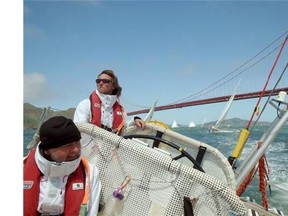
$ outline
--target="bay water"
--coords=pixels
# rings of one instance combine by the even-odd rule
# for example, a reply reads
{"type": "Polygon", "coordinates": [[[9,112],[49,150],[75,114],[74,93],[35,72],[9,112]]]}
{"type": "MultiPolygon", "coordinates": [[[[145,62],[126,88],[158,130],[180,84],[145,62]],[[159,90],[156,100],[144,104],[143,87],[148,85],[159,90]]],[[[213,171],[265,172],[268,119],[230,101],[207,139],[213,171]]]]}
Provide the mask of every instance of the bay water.
{"type": "MultiPolygon", "coordinates": [[[[284,215],[288,215],[288,193],[285,191],[288,191],[288,127],[287,125],[281,129],[281,130],[273,142],[267,150],[266,155],[268,163],[269,180],[282,188],[271,186],[271,193],[267,188],[267,192],[269,207],[274,207],[282,211],[284,215]]],[[[220,133],[208,133],[208,127],[195,127],[191,128],[185,127],[180,127],[178,128],[173,128],[174,131],[202,142],[210,145],[219,150],[222,154],[228,158],[233,151],[238,140],[240,131],[243,128],[231,127],[220,133]]],[[[243,150],[242,155],[237,163],[241,163],[241,160],[245,158],[245,157],[258,142],[269,127],[267,126],[256,126],[251,132],[251,134],[243,150]]],[[[247,196],[253,199],[255,199],[258,204],[261,204],[261,194],[259,190],[259,179],[257,173],[253,180],[246,190],[241,196],[247,196]]],[[[23,156],[27,155],[28,151],[26,147],[32,140],[35,133],[35,129],[25,129],[23,135],[23,156]]]]}

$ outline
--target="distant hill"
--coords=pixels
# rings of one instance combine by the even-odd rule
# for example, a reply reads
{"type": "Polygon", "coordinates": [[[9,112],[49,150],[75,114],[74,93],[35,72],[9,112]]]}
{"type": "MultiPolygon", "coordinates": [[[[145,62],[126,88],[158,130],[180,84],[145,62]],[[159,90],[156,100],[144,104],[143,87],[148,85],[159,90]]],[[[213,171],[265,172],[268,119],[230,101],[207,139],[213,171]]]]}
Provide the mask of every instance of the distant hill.
{"type": "MultiPolygon", "coordinates": [[[[28,103],[24,103],[24,116],[23,118],[24,128],[36,128],[38,127],[38,123],[40,119],[43,112],[44,108],[39,108],[32,105],[28,103]]],[[[221,127],[237,126],[241,127],[245,127],[247,124],[248,120],[244,120],[239,118],[232,118],[230,119],[224,120],[221,125],[221,127]]],[[[69,108],[69,109],[62,111],[60,111],[50,110],[48,115],[49,117],[61,115],[65,116],[67,118],[73,119],[74,113],[76,108],[69,108]]],[[[270,123],[269,122],[265,122],[261,121],[263,122],[258,122],[257,125],[260,126],[270,125],[270,123]]],[[[216,123],[216,121],[212,121],[214,122],[208,122],[203,125],[208,127],[208,126],[216,123]]]]}
{"type": "MultiPolygon", "coordinates": [[[[24,128],[37,128],[38,126],[39,121],[43,112],[44,108],[39,108],[32,105],[28,103],[24,103],[24,107],[23,108],[24,110],[23,115],[24,113],[23,120],[24,128]]],[[[76,108],[69,108],[68,110],[60,111],[49,110],[48,116],[50,117],[55,116],[61,115],[66,117],[67,118],[73,119],[73,116],[76,108]]]]}
{"type": "MultiPolygon", "coordinates": [[[[237,127],[246,127],[246,126],[248,122],[248,120],[244,120],[239,118],[230,118],[232,119],[227,119],[222,122],[221,124],[221,128],[226,127],[234,126],[237,127]]],[[[262,121],[261,121],[256,124],[259,126],[267,126],[271,124],[270,122],[262,121]]],[[[203,125],[205,126],[213,125],[217,122],[215,121],[211,121],[213,122],[209,122],[205,124],[203,125]]],[[[253,123],[256,121],[251,122],[253,123]]]]}

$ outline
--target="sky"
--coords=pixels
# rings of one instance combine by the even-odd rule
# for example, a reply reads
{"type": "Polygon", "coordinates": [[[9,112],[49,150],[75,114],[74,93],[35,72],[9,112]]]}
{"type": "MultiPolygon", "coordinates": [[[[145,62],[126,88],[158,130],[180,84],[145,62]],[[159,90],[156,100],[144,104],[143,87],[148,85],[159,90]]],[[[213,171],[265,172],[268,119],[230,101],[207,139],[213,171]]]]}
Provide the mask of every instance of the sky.
{"type": "MultiPolygon", "coordinates": [[[[15,215],[22,214],[22,198],[23,118],[23,102],[28,102],[37,107],[48,107],[63,110],[74,107],[95,89],[95,78],[103,69],[113,69],[118,76],[123,90],[121,101],[128,112],[150,107],[158,97],[158,106],[165,105],[178,101],[204,89],[237,68],[288,30],[287,15],[288,1],[282,1],[82,1],[25,1],[0,1],[0,15],[1,37],[0,43],[1,65],[1,104],[0,108],[2,127],[2,152],[1,156],[2,172],[8,174],[8,178],[1,178],[0,182],[5,199],[3,205],[8,209],[12,209],[15,215]]],[[[153,118],[171,125],[174,119],[180,124],[188,124],[191,120],[200,125],[205,119],[209,121],[216,120],[224,107],[225,103],[214,104],[155,112],[153,118]]],[[[249,119],[257,100],[234,101],[228,116],[249,119]]],[[[263,82],[273,63],[274,56],[263,69],[265,75],[257,77],[263,82]]],[[[276,112],[272,108],[262,119],[271,121],[276,117],[276,112]]],[[[282,55],[287,62],[287,46],[282,55]]],[[[246,82],[257,80],[247,75],[246,82]]],[[[215,96],[220,94],[215,91],[215,96]]]]}
{"type": "MultiPolygon", "coordinates": [[[[95,80],[98,74],[105,69],[112,69],[117,75],[123,90],[120,100],[127,112],[150,108],[157,98],[157,106],[167,105],[180,100],[200,91],[230,73],[284,33],[288,31],[287,14],[288,2],[284,1],[39,1],[23,1],[23,101],[38,107],[45,107],[49,106],[54,109],[65,110],[76,106],[82,100],[88,97],[96,87],[95,80]]],[[[203,121],[216,121],[224,107],[225,103],[214,104],[155,112],[153,119],[162,121],[167,124],[172,124],[173,120],[182,125],[187,125],[191,120],[200,125],[203,121]]],[[[257,100],[234,101],[227,118],[234,118],[249,119],[254,109],[257,100]]],[[[265,67],[260,86],[262,87],[275,58],[276,52],[273,57],[265,67]]],[[[269,112],[260,120],[271,121],[276,117],[276,113],[272,107],[269,112]]],[[[283,52],[287,60],[288,46],[283,52]]],[[[250,85],[244,80],[246,87],[250,85]]],[[[230,90],[225,90],[227,95],[230,90]]],[[[214,96],[219,96],[216,91],[214,96]]],[[[139,116],[145,117],[146,113],[139,116]]]]}

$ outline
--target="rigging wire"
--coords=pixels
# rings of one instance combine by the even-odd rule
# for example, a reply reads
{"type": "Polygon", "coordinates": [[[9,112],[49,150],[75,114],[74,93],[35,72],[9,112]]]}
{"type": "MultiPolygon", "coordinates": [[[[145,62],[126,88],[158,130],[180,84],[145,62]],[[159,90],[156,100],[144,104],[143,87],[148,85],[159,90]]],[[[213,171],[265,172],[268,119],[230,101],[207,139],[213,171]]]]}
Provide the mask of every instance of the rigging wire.
{"type": "MultiPolygon", "coordinates": [[[[262,196],[262,200],[263,206],[268,211],[268,201],[266,193],[267,179],[269,180],[267,168],[268,167],[268,163],[266,159],[265,152],[261,157],[258,162],[247,175],[245,179],[241,183],[237,190],[237,194],[240,195],[244,192],[248,185],[252,180],[255,174],[255,170],[259,170],[259,188],[261,192],[262,196]]],[[[260,101],[262,98],[271,76],[278,61],[288,38],[288,35],[287,35],[281,47],[267,78],[266,82],[256,104],[255,108],[247,125],[246,128],[241,131],[238,142],[232,154],[228,159],[229,163],[235,168],[236,159],[240,157],[243,148],[246,143],[248,138],[250,135],[251,130],[249,131],[250,124],[251,124],[254,116],[256,112],[256,109],[259,105],[260,101]]],[[[267,100],[263,110],[261,111],[260,115],[257,119],[252,127],[252,131],[258,121],[263,112],[266,107],[270,97],[272,93],[276,88],[282,78],[284,73],[287,69],[288,63],[287,63],[273,89],[269,96],[268,100],[267,100]]],[[[262,142],[258,141],[258,147],[262,146],[262,142]]]]}
{"type": "MultiPolygon", "coordinates": [[[[249,128],[254,116],[256,113],[259,106],[259,104],[264,94],[265,90],[267,86],[271,76],[277,63],[285,45],[287,41],[288,37],[288,35],[287,35],[280,49],[272,67],[270,71],[267,79],[263,89],[259,97],[254,110],[249,121],[248,122],[247,126],[241,130],[238,140],[238,141],[232,153],[228,158],[228,160],[232,167],[235,168],[236,159],[240,157],[243,149],[246,143],[248,138],[249,138],[250,134],[249,128]]],[[[286,70],[285,68],[284,72],[286,70]]]]}
{"type": "Polygon", "coordinates": [[[258,122],[266,107],[269,102],[273,92],[274,92],[277,87],[277,86],[281,80],[288,66],[288,61],[282,72],[275,85],[268,97],[263,107],[263,108],[255,121],[250,130],[252,132],[257,123],[258,122]]]}
{"type": "MultiPolygon", "coordinates": [[[[257,166],[255,166],[247,175],[247,176],[243,181],[236,191],[237,191],[237,195],[239,195],[239,196],[245,191],[248,186],[252,181],[255,176],[255,174],[259,171],[259,167],[257,166]]],[[[251,131],[252,132],[255,126],[260,118],[266,107],[270,99],[272,93],[277,87],[277,86],[282,78],[288,66],[288,61],[286,65],[284,68],[273,89],[264,106],[258,117],[251,128],[250,132],[251,131]]],[[[268,168],[268,163],[266,160],[265,156],[264,154],[261,158],[261,162],[258,164],[263,167],[262,168],[263,170],[264,165],[263,162],[263,158],[265,158],[265,163],[268,168]]],[[[260,187],[263,187],[263,179],[265,176],[265,174],[263,178],[263,171],[262,169],[261,172],[262,174],[260,175],[262,179],[260,185],[260,187]]],[[[264,195],[263,199],[265,200],[265,194],[264,195]]],[[[258,143],[259,146],[262,143],[258,143]]],[[[266,206],[267,208],[267,204],[265,204],[266,206]]],[[[264,202],[265,203],[267,201],[264,201],[264,202]]],[[[265,177],[268,178],[268,176],[265,177]]],[[[264,188],[260,189],[263,190],[263,189],[264,188]]]]}
{"type": "MultiPolygon", "coordinates": [[[[259,97],[255,107],[258,107],[261,100],[263,96],[270,79],[276,65],[278,61],[283,50],[288,38],[288,34],[282,44],[282,45],[274,63],[270,71],[267,79],[263,89],[259,97]]],[[[246,127],[246,129],[249,129],[250,125],[252,122],[253,118],[255,114],[255,111],[254,111],[251,116],[249,121],[246,127]]]]}

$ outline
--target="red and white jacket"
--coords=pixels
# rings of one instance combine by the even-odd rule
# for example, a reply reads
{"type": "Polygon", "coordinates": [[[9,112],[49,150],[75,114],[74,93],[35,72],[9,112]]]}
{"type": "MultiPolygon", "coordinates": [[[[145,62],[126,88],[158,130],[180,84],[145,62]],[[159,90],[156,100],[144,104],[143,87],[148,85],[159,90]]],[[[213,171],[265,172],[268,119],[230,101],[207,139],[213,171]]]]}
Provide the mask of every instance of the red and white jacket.
{"type": "MultiPolygon", "coordinates": [[[[90,96],[91,112],[91,117],[90,122],[100,127],[102,127],[101,114],[102,111],[101,110],[102,105],[100,104],[102,103],[99,97],[96,93],[96,91],[93,91],[90,96]]],[[[116,100],[112,107],[113,111],[113,117],[112,130],[117,130],[119,134],[120,131],[121,132],[125,124],[125,113],[124,108],[120,105],[118,101],[116,100]]]]}
{"type": "MultiPolygon", "coordinates": [[[[99,172],[95,166],[91,166],[83,156],[79,165],[74,172],[69,175],[65,187],[64,209],[63,216],[78,216],[82,205],[88,215],[97,215],[99,205],[100,197],[101,183],[100,185],[99,172]],[[79,185],[83,185],[80,188],[79,185]]],[[[23,215],[28,216],[35,216],[39,215],[38,209],[41,183],[40,182],[44,180],[43,174],[38,167],[37,162],[36,164],[37,157],[35,157],[35,152],[40,150],[37,148],[32,149],[28,156],[24,158],[24,162],[23,179],[24,186],[23,215]]]]}

